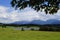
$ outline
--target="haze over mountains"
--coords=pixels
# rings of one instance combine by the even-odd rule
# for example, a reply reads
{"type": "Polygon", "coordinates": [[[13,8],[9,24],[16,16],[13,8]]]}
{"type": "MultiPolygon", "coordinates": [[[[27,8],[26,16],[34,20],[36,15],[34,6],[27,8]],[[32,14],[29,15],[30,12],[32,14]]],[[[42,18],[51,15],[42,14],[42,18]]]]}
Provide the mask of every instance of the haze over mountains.
{"type": "Polygon", "coordinates": [[[51,19],[51,20],[44,21],[40,20],[35,20],[28,22],[30,21],[17,21],[11,24],[38,24],[42,25],[47,24],[60,24],[60,20],[51,19]]]}

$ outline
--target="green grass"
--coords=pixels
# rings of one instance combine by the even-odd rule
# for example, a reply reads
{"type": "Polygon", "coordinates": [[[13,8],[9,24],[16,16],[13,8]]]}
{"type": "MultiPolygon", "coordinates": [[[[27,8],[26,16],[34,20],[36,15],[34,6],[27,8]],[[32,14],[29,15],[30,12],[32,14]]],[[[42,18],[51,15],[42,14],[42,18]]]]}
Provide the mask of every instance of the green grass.
{"type": "Polygon", "coordinates": [[[9,28],[0,28],[0,40],[60,40],[60,32],[50,32],[38,31],[23,31],[17,30],[13,30],[9,28]]]}

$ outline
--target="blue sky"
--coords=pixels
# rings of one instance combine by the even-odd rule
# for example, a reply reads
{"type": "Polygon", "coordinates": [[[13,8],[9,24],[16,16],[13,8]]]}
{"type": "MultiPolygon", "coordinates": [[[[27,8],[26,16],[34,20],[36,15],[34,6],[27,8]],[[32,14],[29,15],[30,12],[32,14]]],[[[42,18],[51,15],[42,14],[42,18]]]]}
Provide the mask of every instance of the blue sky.
{"type": "Polygon", "coordinates": [[[9,7],[10,5],[11,7],[10,2],[11,0],[0,0],[0,5],[9,7]]]}
{"type": "Polygon", "coordinates": [[[60,9],[56,14],[52,15],[48,14],[46,15],[44,11],[42,12],[38,11],[40,12],[37,12],[34,10],[28,7],[23,10],[15,10],[15,9],[11,7],[10,2],[12,0],[0,0],[0,22],[3,23],[11,23],[17,21],[30,21],[28,22],[35,20],[39,20],[46,21],[52,19],[60,20],[60,9]]]}

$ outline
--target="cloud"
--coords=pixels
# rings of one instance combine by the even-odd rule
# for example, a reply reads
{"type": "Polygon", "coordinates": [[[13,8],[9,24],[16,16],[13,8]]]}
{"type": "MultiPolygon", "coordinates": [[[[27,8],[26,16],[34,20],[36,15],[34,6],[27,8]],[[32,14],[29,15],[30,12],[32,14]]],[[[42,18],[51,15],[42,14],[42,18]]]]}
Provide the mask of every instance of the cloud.
{"type": "Polygon", "coordinates": [[[37,20],[41,20],[45,21],[51,19],[55,19],[60,20],[60,9],[57,13],[57,14],[52,15],[48,14],[46,16],[45,12],[39,12],[41,11],[37,12],[34,10],[28,7],[23,10],[14,10],[14,8],[2,6],[0,6],[0,22],[5,23],[11,23],[17,21],[30,21],[37,20]]]}

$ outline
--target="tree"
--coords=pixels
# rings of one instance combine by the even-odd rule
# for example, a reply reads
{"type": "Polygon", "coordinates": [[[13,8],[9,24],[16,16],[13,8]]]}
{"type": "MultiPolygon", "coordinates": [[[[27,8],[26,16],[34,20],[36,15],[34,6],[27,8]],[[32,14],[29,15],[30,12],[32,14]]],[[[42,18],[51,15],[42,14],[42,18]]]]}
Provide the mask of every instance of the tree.
{"type": "Polygon", "coordinates": [[[44,9],[45,13],[48,14],[48,13],[51,14],[57,13],[58,9],[59,11],[60,0],[12,0],[11,3],[12,7],[15,7],[17,10],[19,7],[20,10],[26,8],[28,6],[32,8],[37,11],[44,9]]]}

